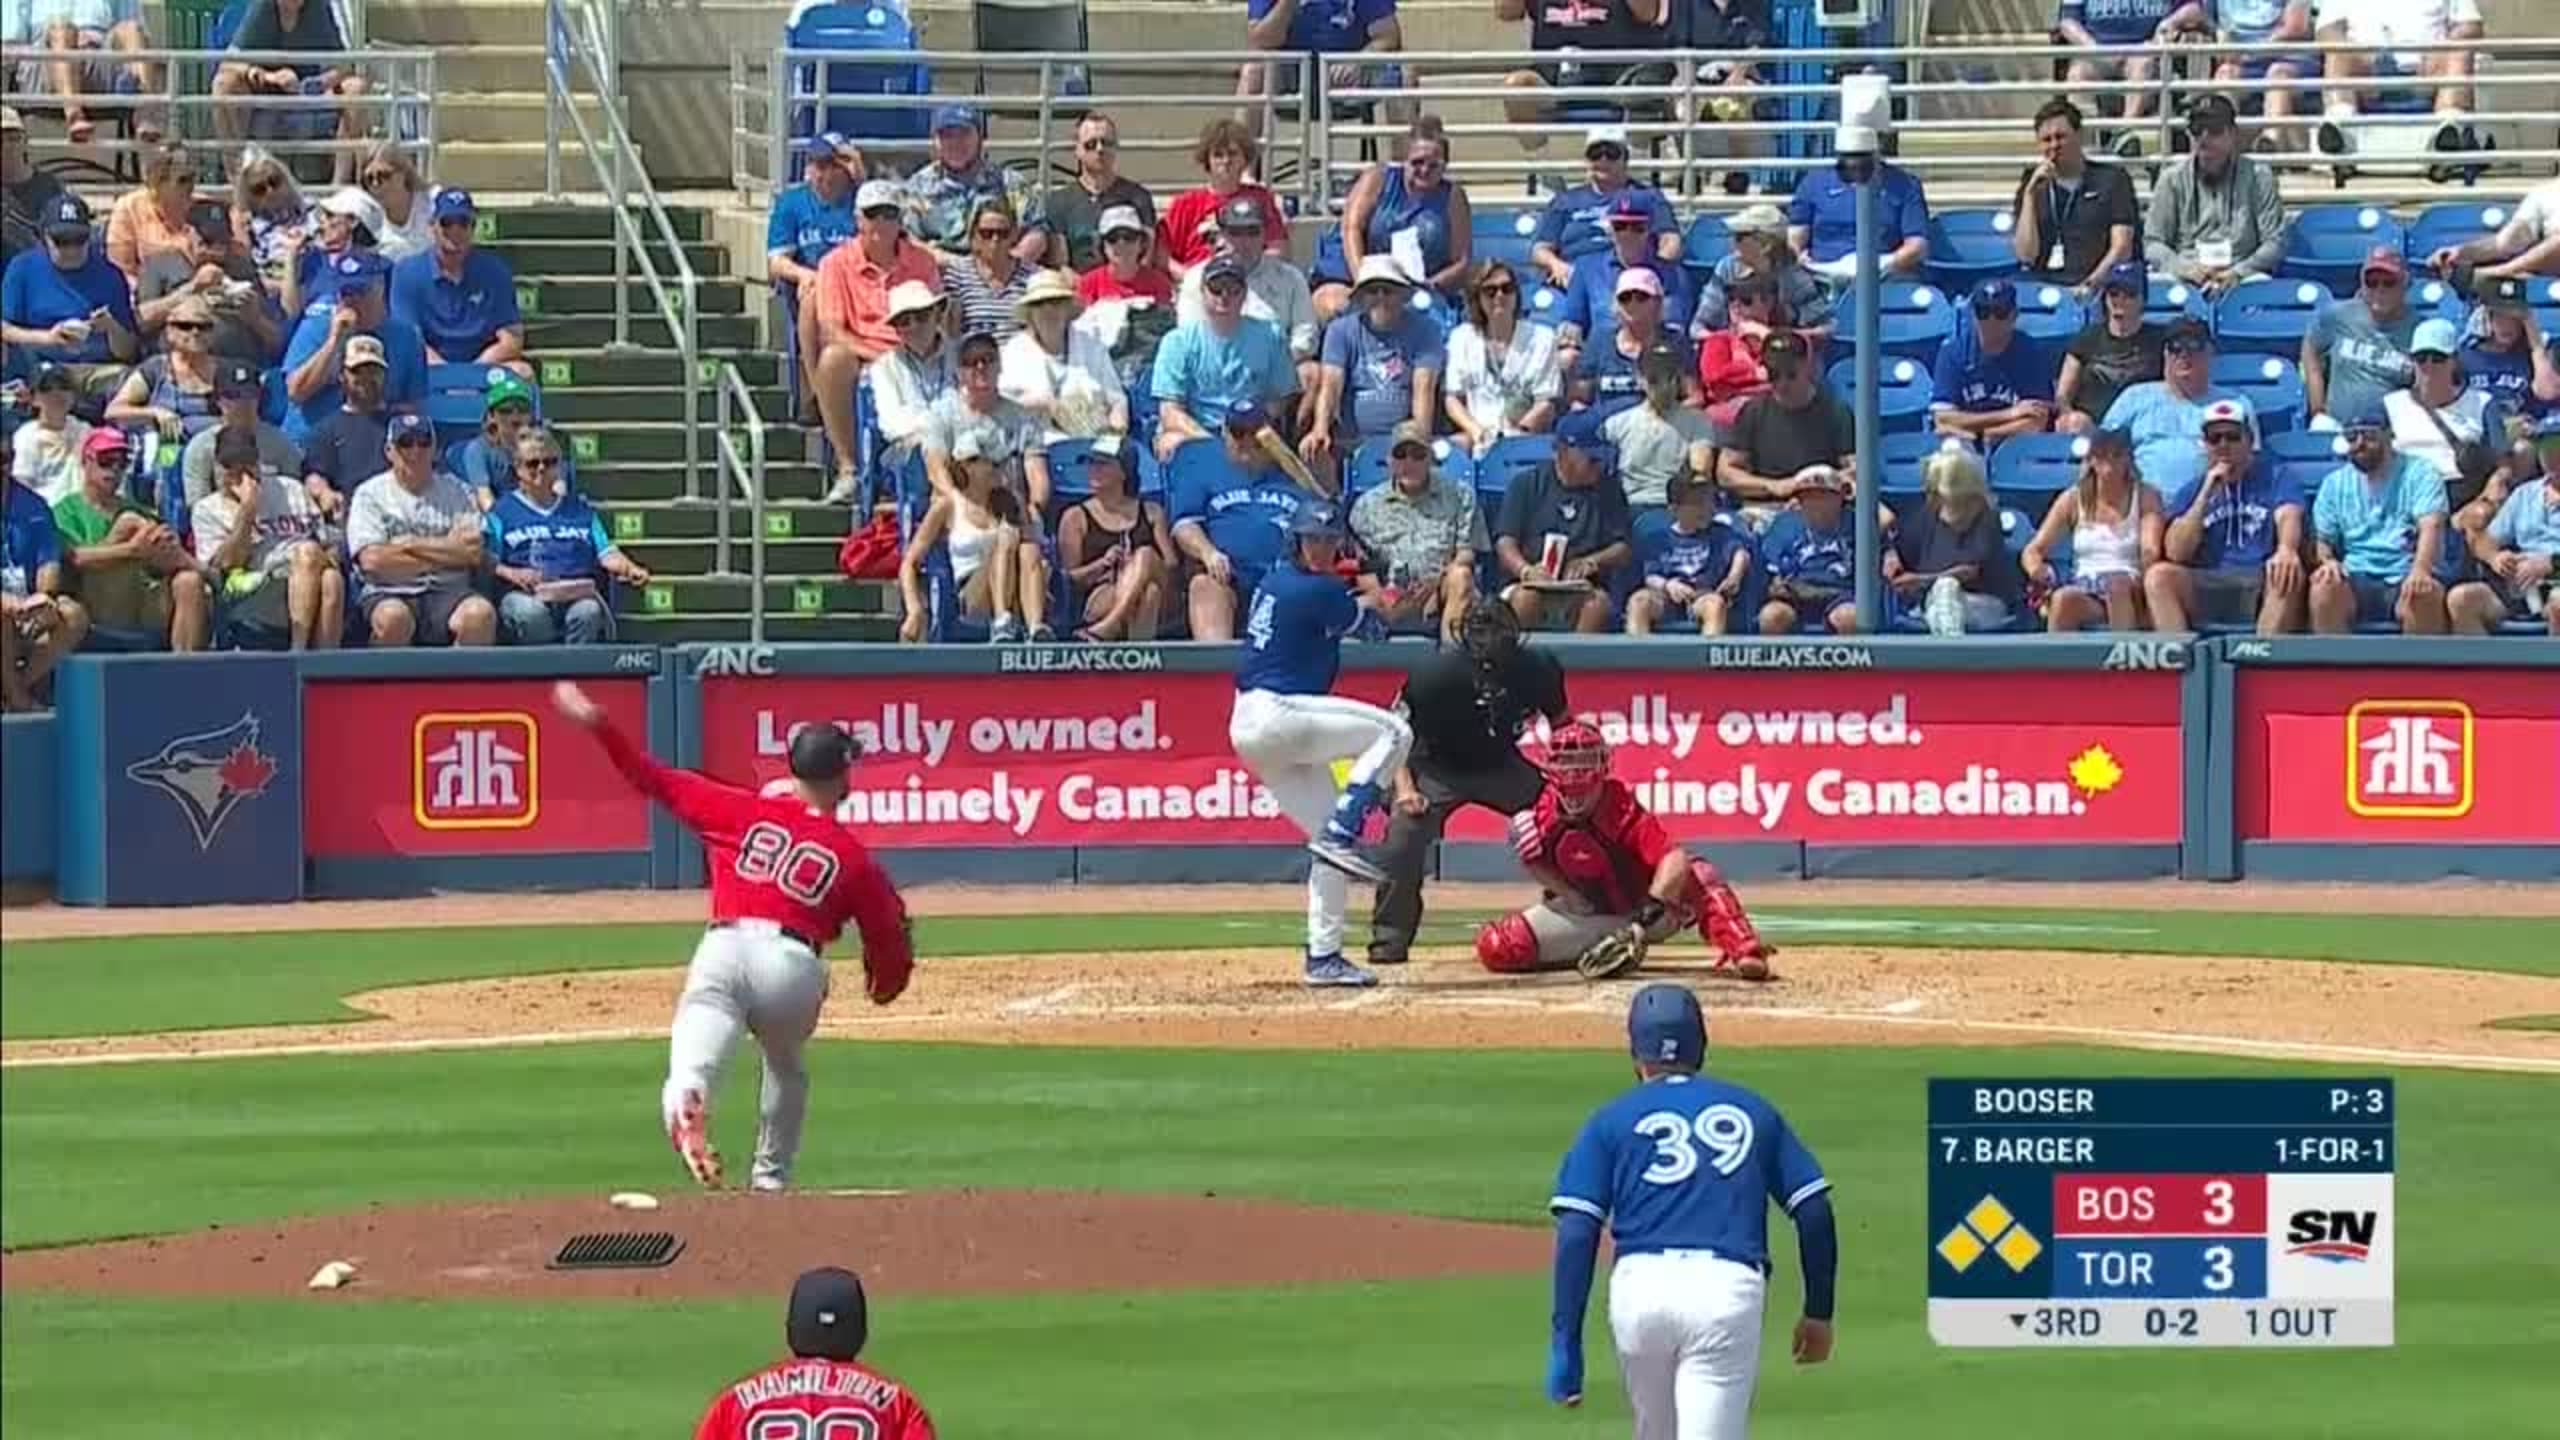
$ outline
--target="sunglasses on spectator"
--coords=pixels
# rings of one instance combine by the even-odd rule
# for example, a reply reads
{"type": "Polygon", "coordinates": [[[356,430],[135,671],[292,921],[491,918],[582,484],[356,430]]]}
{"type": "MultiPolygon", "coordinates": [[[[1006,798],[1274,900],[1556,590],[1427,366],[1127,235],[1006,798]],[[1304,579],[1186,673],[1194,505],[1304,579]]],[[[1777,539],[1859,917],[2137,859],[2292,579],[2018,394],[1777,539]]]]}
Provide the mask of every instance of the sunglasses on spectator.
{"type": "Polygon", "coordinates": [[[361,183],[368,188],[386,183],[400,176],[400,171],[385,167],[366,170],[361,177],[361,183]]]}
{"type": "Polygon", "coordinates": [[[475,219],[467,217],[449,217],[436,222],[439,229],[469,231],[475,228],[475,219]]]}
{"type": "Polygon", "coordinates": [[[1234,297],[1243,295],[1246,287],[1240,282],[1232,280],[1222,280],[1208,283],[1205,288],[1210,295],[1234,297]]]}
{"type": "Polygon", "coordinates": [[[2211,348],[2209,342],[2201,339],[2180,339],[2167,342],[2164,349],[2167,354],[2192,354],[2199,353],[2211,348]]]}
{"type": "Polygon", "coordinates": [[[2387,439],[2391,433],[2387,425],[2373,424],[2360,424],[2346,426],[2343,431],[2350,441],[2356,441],[2370,439],[2387,439]]]}
{"type": "Polygon", "coordinates": [[[2362,282],[2366,287],[2381,290],[2402,288],[2406,282],[2402,276],[2386,271],[2366,272],[2362,277],[2362,282]]]}
{"type": "Polygon", "coordinates": [[[2202,437],[2205,443],[2211,445],[2224,445],[2241,443],[2246,437],[2246,430],[2239,427],[2214,427],[2205,430],[2202,437]]]}
{"type": "Polygon", "coordinates": [[[402,450],[420,450],[431,449],[434,444],[433,436],[414,435],[401,438],[395,442],[395,448],[402,450]]]}
{"type": "Polygon", "coordinates": [[[561,464],[560,458],[554,455],[523,458],[518,461],[520,468],[532,472],[546,472],[558,470],[561,464]]]}
{"type": "Polygon", "coordinates": [[[981,352],[962,357],[959,362],[959,367],[963,369],[981,369],[994,368],[997,363],[997,355],[981,352]]]}
{"type": "Polygon", "coordinates": [[[193,333],[208,331],[212,328],[210,322],[191,320],[169,320],[165,327],[173,331],[193,333]]]}
{"type": "Polygon", "coordinates": [[[1418,442],[1407,442],[1396,445],[1390,452],[1392,460],[1419,460],[1428,459],[1431,453],[1428,447],[1418,442]]]}
{"type": "Polygon", "coordinates": [[[975,231],[976,238],[1000,240],[1011,238],[1015,232],[1012,227],[979,226],[975,231]]]}
{"type": "Polygon", "coordinates": [[[1629,158],[1629,150],[1613,145],[1605,145],[1592,148],[1586,152],[1586,158],[1592,161],[1603,162],[1623,162],[1629,158]]]}
{"type": "Polygon", "coordinates": [[[897,221],[903,217],[899,208],[892,206],[875,206],[861,212],[861,219],[897,221]]]}
{"type": "Polygon", "coordinates": [[[1105,244],[1124,242],[1142,242],[1147,238],[1143,232],[1124,230],[1102,237],[1105,244]]]}
{"type": "Polygon", "coordinates": [[[904,329],[928,325],[939,321],[941,313],[937,307],[924,310],[906,312],[892,318],[891,323],[894,328],[904,329]]]}
{"type": "Polygon", "coordinates": [[[2419,351],[2412,354],[2413,362],[2420,364],[2437,364],[2450,362],[2454,357],[2449,353],[2437,351],[2419,351]]]}
{"type": "Polygon", "coordinates": [[[1111,151],[1119,148],[1119,140],[1111,137],[1087,137],[1079,142],[1079,149],[1091,151],[1111,151]]]}
{"type": "Polygon", "coordinates": [[[1518,287],[1512,281],[1504,280],[1486,284],[1479,287],[1477,293],[1482,298],[1512,297],[1518,294],[1518,287]]]}
{"type": "Polygon", "coordinates": [[[1622,304],[1659,303],[1661,297],[1646,291],[1631,290],[1619,294],[1616,298],[1622,304]]]}
{"type": "Polygon", "coordinates": [[[278,188],[278,182],[275,177],[268,176],[252,181],[248,187],[248,193],[252,199],[264,199],[278,188]]]}

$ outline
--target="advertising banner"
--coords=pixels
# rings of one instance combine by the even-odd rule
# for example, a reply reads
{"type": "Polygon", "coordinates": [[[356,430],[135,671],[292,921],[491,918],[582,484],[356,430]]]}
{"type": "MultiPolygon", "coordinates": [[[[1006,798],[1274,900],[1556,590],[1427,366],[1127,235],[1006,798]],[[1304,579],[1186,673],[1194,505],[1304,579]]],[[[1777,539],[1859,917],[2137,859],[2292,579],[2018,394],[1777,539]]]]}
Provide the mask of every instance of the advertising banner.
{"type": "MultiPolygon", "coordinates": [[[[1642,670],[1575,672],[1569,682],[1573,707],[1599,724],[1616,749],[1616,770],[1680,837],[1849,844],[2170,844],[2180,839],[2180,677],[2173,673],[1804,672],[1736,674],[1642,670]]],[[[1298,837],[1227,744],[1233,681],[1223,673],[1045,675],[1036,685],[965,676],[910,675],[896,678],[707,676],[702,682],[703,765],[713,775],[747,785],[781,776],[789,734],[805,723],[839,723],[867,747],[851,801],[854,820],[885,846],[1293,843],[1298,837]]],[[[1349,670],[1342,690],[1380,704],[1392,701],[1399,675],[1349,670]]],[[[1502,839],[1499,818],[1469,810],[1451,824],[1452,839],[1502,839]]]]}
{"type": "Polygon", "coordinates": [[[2237,829],[2244,840],[2560,844],[2560,671],[2473,669],[2242,669],[2236,672],[2234,749],[2237,829]]]}
{"type": "MultiPolygon", "coordinates": [[[[593,741],[557,718],[549,703],[550,679],[314,681],[304,689],[304,753],[311,777],[304,829],[310,854],[332,857],[628,851],[648,848],[649,802],[628,787],[593,741]]],[[[647,735],[646,679],[587,681],[588,693],[634,738],[647,735]]]]}

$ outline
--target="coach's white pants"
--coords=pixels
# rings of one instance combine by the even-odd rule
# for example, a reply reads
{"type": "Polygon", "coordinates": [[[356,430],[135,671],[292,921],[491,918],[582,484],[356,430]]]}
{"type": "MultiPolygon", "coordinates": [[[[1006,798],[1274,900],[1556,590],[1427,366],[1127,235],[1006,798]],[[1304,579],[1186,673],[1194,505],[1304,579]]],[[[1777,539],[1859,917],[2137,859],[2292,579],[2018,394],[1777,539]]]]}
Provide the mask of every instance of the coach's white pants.
{"type": "Polygon", "coordinates": [[[743,1032],[754,1034],[764,1056],[758,1138],[751,1181],[772,1187],[787,1184],[800,1146],[810,1087],[803,1053],[826,997],[830,977],[822,959],[766,922],[744,921],[706,932],[697,945],[671,1027],[669,1071],[662,1093],[662,1121],[671,1128],[687,1090],[699,1091],[708,1104],[743,1032]]]}
{"type": "MultiPolygon", "coordinates": [[[[1403,762],[1413,735],[1400,716],[1365,702],[1333,695],[1286,695],[1257,690],[1239,693],[1230,717],[1230,746],[1272,794],[1283,814],[1310,839],[1323,835],[1338,800],[1333,767],[1338,760],[1351,761],[1346,784],[1384,786],[1403,762]]],[[[1311,957],[1341,952],[1350,877],[1328,865],[1316,862],[1310,867],[1307,948],[1311,957]]]]}
{"type": "Polygon", "coordinates": [[[1746,1436],[1759,1359],[1766,1280],[1760,1270],[1695,1250],[1622,1255],[1611,1270],[1609,1312],[1613,1337],[1633,1415],[1635,1440],[1740,1440],[1746,1436]]]}

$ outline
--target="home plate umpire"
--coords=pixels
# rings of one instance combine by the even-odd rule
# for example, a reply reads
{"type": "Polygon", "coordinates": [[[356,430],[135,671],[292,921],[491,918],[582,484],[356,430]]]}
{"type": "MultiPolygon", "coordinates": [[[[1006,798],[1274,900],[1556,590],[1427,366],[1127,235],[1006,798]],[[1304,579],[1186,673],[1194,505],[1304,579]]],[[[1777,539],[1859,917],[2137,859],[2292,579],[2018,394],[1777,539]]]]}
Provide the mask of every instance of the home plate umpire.
{"type": "Polygon", "coordinates": [[[1423,916],[1422,880],[1429,853],[1453,813],[1467,804],[1481,805],[1509,818],[1535,805],[1546,780],[1543,773],[1520,753],[1518,742],[1531,717],[1541,716],[1558,725],[1568,719],[1563,670],[1551,654],[1522,644],[1516,618],[1508,606],[1479,598],[1460,620],[1458,647],[1440,649],[1413,668],[1396,703],[1415,736],[1405,766],[1395,777],[1388,829],[1375,858],[1386,878],[1377,886],[1368,959],[1374,965],[1406,962],[1423,916]]]}

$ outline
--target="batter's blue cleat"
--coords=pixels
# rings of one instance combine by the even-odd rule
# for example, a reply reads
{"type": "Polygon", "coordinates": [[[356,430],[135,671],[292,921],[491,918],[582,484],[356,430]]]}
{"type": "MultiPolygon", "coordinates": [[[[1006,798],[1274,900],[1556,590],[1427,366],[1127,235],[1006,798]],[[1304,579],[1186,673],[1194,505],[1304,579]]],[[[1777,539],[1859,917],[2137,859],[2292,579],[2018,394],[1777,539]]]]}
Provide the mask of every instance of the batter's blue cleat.
{"type": "Polygon", "coordinates": [[[1305,982],[1310,988],[1365,988],[1377,985],[1377,978],[1373,973],[1354,964],[1338,953],[1325,956],[1309,956],[1305,968],[1305,982]]]}
{"type": "Polygon", "coordinates": [[[1345,838],[1329,832],[1307,842],[1307,848],[1318,862],[1365,882],[1378,883],[1385,879],[1384,871],[1366,852],[1357,840],[1345,838]]]}

